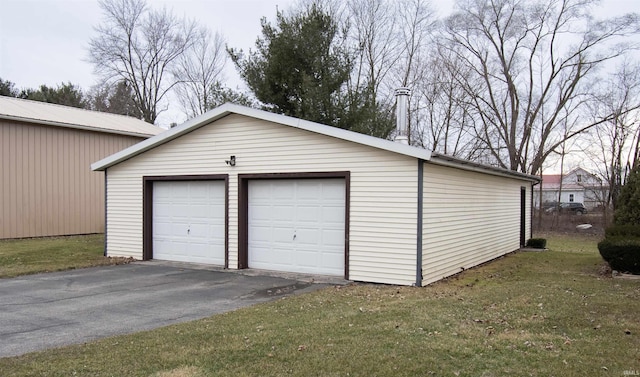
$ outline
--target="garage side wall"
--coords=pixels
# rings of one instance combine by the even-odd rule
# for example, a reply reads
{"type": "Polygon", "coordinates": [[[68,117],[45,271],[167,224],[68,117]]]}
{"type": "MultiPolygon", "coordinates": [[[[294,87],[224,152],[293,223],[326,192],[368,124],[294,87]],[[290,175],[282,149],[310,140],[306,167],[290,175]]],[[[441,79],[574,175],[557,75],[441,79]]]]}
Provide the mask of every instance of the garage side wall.
{"type": "Polygon", "coordinates": [[[239,115],[230,115],[108,169],[107,218],[108,225],[107,252],[109,256],[128,256],[141,259],[143,254],[142,193],[142,176],[227,174],[229,179],[229,268],[238,268],[238,174],[333,172],[350,171],[349,276],[350,280],[409,285],[415,283],[417,195],[417,167],[413,158],[310,132],[239,115]],[[225,162],[232,155],[236,156],[236,167],[230,167],[225,162]]]}
{"type": "Polygon", "coordinates": [[[91,171],[90,164],[143,140],[142,138],[43,125],[5,120],[0,120],[0,205],[0,239],[99,233],[104,232],[104,177],[102,172],[91,171]]]}
{"type": "Polygon", "coordinates": [[[531,222],[530,213],[530,204],[531,186],[529,182],[425,163],[424,179],[423,256],[422,268],[423,286],[516,250],[520,248],[521,212],[521,186],[526,188],[525,238],[529,238],[531,222]]]}

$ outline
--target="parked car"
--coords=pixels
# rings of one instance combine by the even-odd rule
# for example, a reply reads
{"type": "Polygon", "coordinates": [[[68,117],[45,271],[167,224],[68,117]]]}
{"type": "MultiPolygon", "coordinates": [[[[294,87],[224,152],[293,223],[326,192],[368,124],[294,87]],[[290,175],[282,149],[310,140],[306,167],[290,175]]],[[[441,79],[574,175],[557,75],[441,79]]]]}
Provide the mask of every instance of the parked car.
{"type": "Polygon", "coordinates": [[[574,202],[566,203],[560,203],[557,205],[547,208],[544,212],[551,213],[558,211],[561,213],[575,214],[578,215],[586,214],[587,210],[583,204],[584,203],[574,202]]]}
{"type": "Polygon", "coordinates": [[[542,208],[544,212],[553,212],[560,204],[560,203],[555,201],[551,202],[547,201],[542,204],[542,208]]]}

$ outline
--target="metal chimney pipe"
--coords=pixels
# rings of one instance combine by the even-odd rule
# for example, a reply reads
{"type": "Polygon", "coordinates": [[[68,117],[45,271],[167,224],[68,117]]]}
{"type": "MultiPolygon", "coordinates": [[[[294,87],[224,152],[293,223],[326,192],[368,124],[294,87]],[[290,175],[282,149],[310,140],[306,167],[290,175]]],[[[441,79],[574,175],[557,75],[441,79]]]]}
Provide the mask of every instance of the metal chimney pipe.
{"type": "Polygon", "coordinates": [[[408,100],[410,92],[410,88],[402,87],[395,90],[396,100],[396,114],[397,118],[396,123],[396,135],[393,141],[408,145],[408,129],[407,125],[408,109],[408,100]]]}

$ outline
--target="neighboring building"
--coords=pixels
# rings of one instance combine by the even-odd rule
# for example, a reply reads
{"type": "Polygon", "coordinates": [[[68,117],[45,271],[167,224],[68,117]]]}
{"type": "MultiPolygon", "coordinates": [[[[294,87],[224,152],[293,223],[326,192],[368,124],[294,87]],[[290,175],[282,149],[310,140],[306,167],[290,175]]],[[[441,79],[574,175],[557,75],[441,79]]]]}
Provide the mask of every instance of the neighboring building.
{"type": "Polygon", "coordinates": [[[518,249],[531,237],[531,209],[532,187],[536,177],[461,160],[398,143],[294,118],[230,104],[226,104],[153,138],[144,141],[95,163],[92,169],[105,172],[107,191],[106,254],[112,256],[125,256],[143,260],[158,259],[212,264],[231,269],[249,268],[340,276],[348,280],[422,286],[518,249]]]}
{"type": "Polygon", "coordinates": [[[534,188],[534,207],[538,208],[540,204],[540,190],[542,190],[542,206],[557,202],[566,203],[582,203],[589,211],[604,205],[609,189],[607,184],[595,175],[582,168],[579,167],[572,170],[563,176],[558,174],[542,176],[542,183],[534,188]]]}
{"type": "Polygon", "coordinates": [[[104,232],[104,179],[102,174],[91,171],[89,164],[159,133],[163,130],[134,118],[9,97],[0,96],[0,169],[1,173],[0,190],[0,239],[97,233],[104,232]]]}

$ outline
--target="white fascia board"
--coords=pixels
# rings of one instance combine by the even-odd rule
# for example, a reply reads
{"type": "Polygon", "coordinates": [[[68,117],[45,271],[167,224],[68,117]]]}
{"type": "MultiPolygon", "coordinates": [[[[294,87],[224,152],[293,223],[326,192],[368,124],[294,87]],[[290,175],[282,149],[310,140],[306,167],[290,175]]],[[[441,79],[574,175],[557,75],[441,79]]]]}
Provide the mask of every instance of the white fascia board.
{"type": "Polygon", "coordinates": [[[365,145],[424,160],[429,160],[432,153],[425,149],[410,146],[342,129],[287,116],[233,104],[227,103],[169,130],[141,142],[105,158],[91,165],[92,170],[100,171],[181,136],[228,115],[236,114],[284,125],[365,145]]]}

